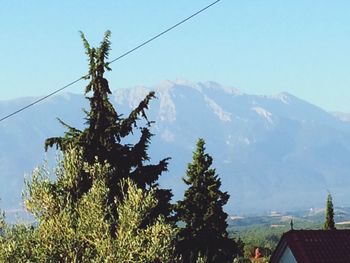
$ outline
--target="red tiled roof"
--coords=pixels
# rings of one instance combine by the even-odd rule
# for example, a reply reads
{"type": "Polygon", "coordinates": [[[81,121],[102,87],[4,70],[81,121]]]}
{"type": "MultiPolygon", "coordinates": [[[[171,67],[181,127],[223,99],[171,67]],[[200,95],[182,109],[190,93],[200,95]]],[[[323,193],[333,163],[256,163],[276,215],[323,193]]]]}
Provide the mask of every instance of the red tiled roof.
{"type": "Polygon", "coordinates": [[[291,231],[284,233],[276,249],[271,258],[270,262],[278,262],[278,259],[282,254],[287,245],[290,248],[294,256],[298,263],[350,263],[350,230],[291,230],[291,231]]]}

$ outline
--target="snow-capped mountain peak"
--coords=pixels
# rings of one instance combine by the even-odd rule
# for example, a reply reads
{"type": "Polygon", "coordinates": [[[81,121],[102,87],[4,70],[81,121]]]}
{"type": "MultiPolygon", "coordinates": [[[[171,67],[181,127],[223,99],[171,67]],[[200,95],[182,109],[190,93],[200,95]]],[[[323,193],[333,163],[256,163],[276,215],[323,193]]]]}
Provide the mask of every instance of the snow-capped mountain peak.
{"type": "MultiPolygon", "coordinates": [[[[130,89],[119,89],[114,92],[112,99],[117,112],[126,116],[145,96],[151,90],[155,91],[157,99],[152,100],[146,113],[149,120],[156,121],[150,131],[156,135],[152,139],[150,147],[150,155],[152,162],[168,156],[172,158],[169,164],[169,172],[160,178],[160,184],[173,190],[175,199],[182,197],[185,186],[181,179],[191,159],[196,140],[200,137],[205,139],[208,153],[213,157],[215,167],[222,180],[222,187],[232,195],[227,209],[237,212],[257,211],[257,209],[290,209],[323,205],[324,195],[327,189],[342,196],[342,200],[350,200],[350,194],[347,187],[350,183],[350,124],[315,106],[288,93],[282,93],[274,97],[249,95],[213,82],[192,83],[178,80],[166,81],[151,87],[141,85],[130,89]],[[297,188],[299,195],[294,195],[297,188]]],[[[56,116],[71,125],[80,129],[84,127],[84,114],[80,108],[88,109],[88,102],[82,95],[70,94],[61,94],[22,113],[14,118],[2,123],[0,131],[0,150],[0,168],[2,172],[0,179],[0,190],[3,208],[12,208],[20,202],[20,194],[23,188],[23,174],[28,173],[44,159],[43,145],[45,138],[64,135],[64,128],[57,122],[56,116]]],[[[0,112],[9,112],[18,107],[27,104],[30,98],[0,102],[0,112]]]]}

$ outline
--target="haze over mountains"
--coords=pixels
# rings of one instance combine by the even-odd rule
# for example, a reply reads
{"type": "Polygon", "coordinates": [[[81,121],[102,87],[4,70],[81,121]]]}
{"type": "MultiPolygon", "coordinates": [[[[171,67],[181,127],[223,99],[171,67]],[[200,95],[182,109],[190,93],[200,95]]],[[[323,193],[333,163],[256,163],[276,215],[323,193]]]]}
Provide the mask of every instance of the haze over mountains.
{"type": "MultiPolygon", "coordinates": [[[[181,198],[185,187],[181,179],[191,159],[196,140],[201,137],[207,141],[207,152],[214,157],[214,166],[222,179],[223,189],[229,192],[231,197],[226,209],[229,213],[251,213],[273,210],[290,210],[324,205],[327,190],[331,191],[337,204],[349,205],[350,195],[350,124],[348,115],[329,113],[288,93],[281,93],[275,96],[261,96],[245,94],[233,88],[225,87],[213,82],[198,83],[176,82],[166,81],[154,87],[149,88],[141,86],[130,89],[118,90],[111,97],[119,114],[128,114],[150,90],[155,90],[158,100],[153,100],[147,113],[149,119],[155,121],[151,131],[156,135],[152,138],[150,153],[153,162],[168,156],[172,157],[169,167],[169,172],[161,176],[161,185],[172,188],[176,199],[181,198]]],[[[57,121],[56,116],[75,127],[83,128],[84,115],[81,109],[89,107],[83,96],[69,93],[53,97],[26,111],[0,123],[0,187],[1,207],[7,209],[18,208],[25,173],[29,174],[34,167],[43,162],[45,157],[44,141],[47,137],[63,135],[64,129],[57,121]]],[[[33,97],[0,102],[0,112],[2,116],[32,101],[33,97]]],[[[48,159],[52,159],[55,151],[50,151],[48,159]]]]}

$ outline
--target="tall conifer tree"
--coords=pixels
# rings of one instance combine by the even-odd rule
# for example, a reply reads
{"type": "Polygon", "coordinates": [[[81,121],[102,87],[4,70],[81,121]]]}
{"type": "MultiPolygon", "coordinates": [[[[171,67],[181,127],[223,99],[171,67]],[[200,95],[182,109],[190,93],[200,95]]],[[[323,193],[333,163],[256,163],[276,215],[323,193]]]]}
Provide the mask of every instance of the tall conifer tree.
{"type": "Polygon", "coordinates": [[[335,230],[334,214],[332,198],[331,194],[329,193],[327,197],[326,206],[326,212],[324,226],[324,230],[335,230]]]}
{"type": "Polygon", "coordinates": [[[215,169],[210,168],[212,164],[212,157],[205,152],[205,143],[203,139],[199,139],[197,143],[197,147],[193,155],[192,163],[189,164],[184,181],[189,187],[185,192],[184,200],[178,202],[176,209],[179,222],[180,221],[186,225],[180,230],[178,244],[178,254],[182,257],[182,262],[191,263],[196,262],[199,256],[204,257],[208,263],[222,263],[231,262],[237,248],[234,240],[228,238],[226,218],[227,220],[227,215],[223,210],[223,206],[227,203],[229,196],[227,193],[220,190],[221,182],[216,173],[215,169]]]}
{"type": "MultiPolygon", "coordinates": [[[[78,147],[82,150],[82,161],[92,164],[97,161],[101,163],[105,162],[109,163],[113,171],[107,181],[107,185],[109,189],[109,202],[113,204],[115,199],[120,199],[122,191],[115,187],[121,179],[130,178],[140,187],[144,189],[148,189],[152,187],[158,188],[157,181],[162,172],[167,171],[168,158],[163,159],[157,164],[148,164],[149,158],[147,151],[152,135],[150,131],[150,126],[152,122],[148,120],[145,112],[151,99],[155,98],[154,92],[150,92],[130,114],[125,118],[118,114],[110,102],[108,97],[111,92],[107,80],[104,76],[105,71],[111,70],[107,61],[110,49],[110,31],[107,31],[102,42],[98,48],[94,48],[90,46],[83,33],[81,35],[89,62],[89,71],[86,78],[90,80],[85,90],[85,95],[90,103],[90,111],[86,112],[86,123],[87,127],[83,130],[79,130],[68,125],[59,120],[68,129],[63,137],[48,138],[45,143],[45,150],[54,145],[65,153],[71,148],[78,147]],[[134,133],[135,129],[140,130],[140,138],[135,144],[131,144],[123,140],[134,133]],[[141,116],[147,123],[142,126],[137,125],[141,116]],[[91,97],[88,95],[92,93],[91,97]]],[[[77,200],[90,189],[94,179],[92,175],[82,169],[80,173],[80,176],[72,189],[67,189],[71,194],[77,200]]],[[[172,195],[170,190],[158,189],[155,194],[158,200],[158,205],[153,211],[151,217],[155,218],[159,214],[163,214],[167,216],[170,212],[170,200],[172,195]]]]}

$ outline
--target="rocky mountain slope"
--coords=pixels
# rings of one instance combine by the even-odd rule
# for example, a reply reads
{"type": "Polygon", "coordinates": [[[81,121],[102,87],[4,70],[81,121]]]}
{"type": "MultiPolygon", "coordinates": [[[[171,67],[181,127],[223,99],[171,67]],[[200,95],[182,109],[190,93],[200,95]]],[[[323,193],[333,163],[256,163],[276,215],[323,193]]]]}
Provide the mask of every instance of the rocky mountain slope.
{"type": "MultiPolygon", "coordinates": [[[[245,94],[233,88],[225,87],[213,82],[195,83],[165,81],[154,87],[145,87],[141,86],[130,89],[118,90],[111,97],[119,114],[128,114],[150,90],[156,91],[157,100],[152,101],[148,113],[149,119],[156,121],[152,129],[155,135],[152,140],[150,151],[154,162],[166,156],[172,157],[168,172],[161,177],[161,184],[172,188],[176,199],[181,198],[185,187],[181,180],[192,154],[197,138],[202,137],[207,141],[207,151],[214,157],[214,166],[222,178],[223,188],[231,194],[230,201],[226,208],[228,212],[247,213],[268,210],[288,210],[323,205],[328,190],[332,192],[336,205],[347,204],[350,199],[350,123],[342,115],[329,113],[288,93],[282,93],[275,96],[260,96],[245,94]]],[[[43,145],[46,137],[62,135],[64,130],[57,121],[56,116],[79,128],[83,127],[84,117],[81,109],[88,106],[82,95],[64,94],[52,98],[12,118],[0,123],[0,196],[2,200],[1,206],[8,209],[19,207],[24,174],[29,172],[45,158],[43,145]]],[[[0,113],[4,115],[33,100],[33,98],[23,98],[9,101],[0,101],[0,113]]],[[[50,151],[48,158],[52,159],[54,152],[50,151]]]]}

